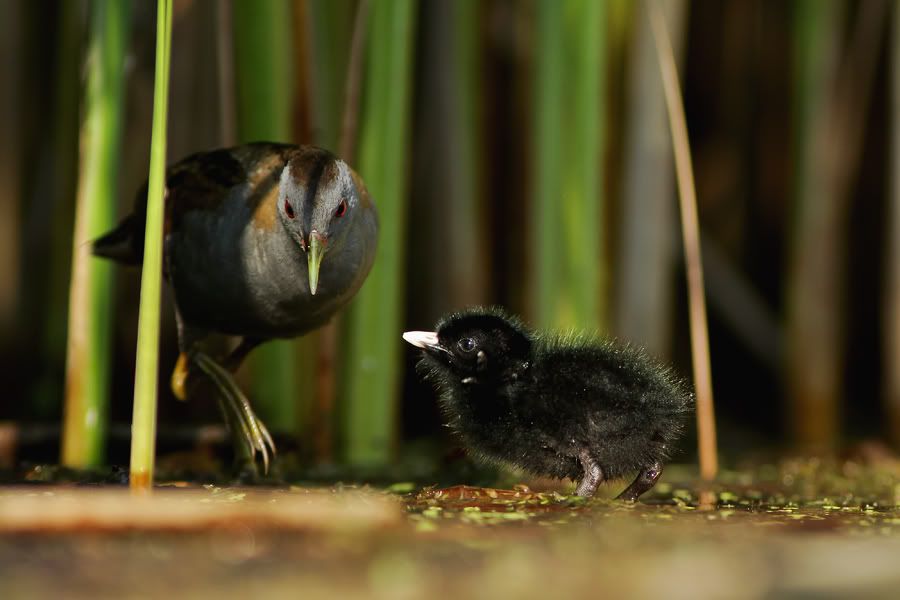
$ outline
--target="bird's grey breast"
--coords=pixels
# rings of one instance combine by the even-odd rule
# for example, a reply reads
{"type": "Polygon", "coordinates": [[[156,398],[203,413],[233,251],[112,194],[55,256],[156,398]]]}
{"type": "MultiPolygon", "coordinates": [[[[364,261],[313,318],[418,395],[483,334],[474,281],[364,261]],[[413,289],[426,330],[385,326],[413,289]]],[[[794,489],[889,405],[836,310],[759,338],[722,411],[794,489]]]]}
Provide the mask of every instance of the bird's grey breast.
{"type": "MultiPolygon", "coordinates": [[[[322,262],[318,292],[314,297],[309,290],[307,256],[281,223],[276,210],[277,191],[256,203],[246,202],[249,191],[246,185],[234,187],[215,209],[188,212],[183,217],[177,230],[170,233],[167,239],[170,275],[179,308],[186,320],[195,326],[224,333],[262,337],[295,337],[322,325],[355,294],[371,267],[376,234],[354,235],[341,247],[332,248],[322,262]]],[[[373,216],[362,224],[364,229],[376,227],[373,216]]]]}
{"type": "Polygon", "coordinates": [[[260,217],[260,212],[266,207],[247,203],[248,188],[244,185],[233,187],[215,209],[190,211],[183,216],[176,231],[170,233],[166,242],[171,279],[179,309],[187,321],[196,326],[229,334],[268,337],[296,335],[296,317],[286,306],[302,304],[302,298],[308,295],[305,261],[299,260],[300,248],[291,250],[289,238],[275,218],[260,217]]]}

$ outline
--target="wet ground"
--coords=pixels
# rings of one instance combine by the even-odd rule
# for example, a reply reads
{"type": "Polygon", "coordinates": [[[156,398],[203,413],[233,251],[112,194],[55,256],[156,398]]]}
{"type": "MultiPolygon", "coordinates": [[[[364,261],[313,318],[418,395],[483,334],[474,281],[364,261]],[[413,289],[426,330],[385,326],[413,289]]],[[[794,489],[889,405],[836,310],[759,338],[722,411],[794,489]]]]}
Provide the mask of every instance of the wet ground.
{"type": "MultiPolygon", "coordinates": [[[[691,469],[670,469],[661,483],[638,504],[627,505],[607,499],[582,500],[559,492],[467,487],[427,488],[400,482],[387,489],[347,486],[325,487],[230,488],[177,483],[158,488],[152,498],[132,498],[121,487],[0,486],[0,597],[152,597],[177,595],[195,597],[374,597],[378,598],[459,597],[652,597],[657,598],[896,597],[900,586],[900,486],[897,470],[796,461],[743,473],[725,472],[716,487],[705,489],[691,479],[691,469]]],[[[604,487],[605,494],[616,494],[623,482],[604,487]]]]}

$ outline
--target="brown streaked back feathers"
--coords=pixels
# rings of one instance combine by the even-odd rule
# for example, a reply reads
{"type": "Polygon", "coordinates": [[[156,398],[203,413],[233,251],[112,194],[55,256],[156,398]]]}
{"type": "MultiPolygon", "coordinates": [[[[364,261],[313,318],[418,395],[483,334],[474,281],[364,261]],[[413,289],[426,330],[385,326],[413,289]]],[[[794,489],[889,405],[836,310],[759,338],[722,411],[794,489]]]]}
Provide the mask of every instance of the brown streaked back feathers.
{"type": "MultiPolygon", "coordinates": [[[[193,154],[168,168],[166,178],[167,189],[164,230],[166,234],[178,228],[185,214],[198,210],[214,210],[228,197],[230,189],[247,184],[246,201],[253,214],[254,225],[268,230],[274,227],[276,216],[275,202],[270,199],[277,191],[282,170],[289,161],[294,161],[297,167],[292,170],[311,193],[326,167],[335,157],[329,152],[318,147],[259,142],[231,148],[193,154]]],[[[142,262],[146,213],[147,185],[145,182],[136,196],[133,213],[127,217],[113,230],[95,241],[93,245],[94,254],[129,264],[138,264],[142,262]]],[[[361,192],[366,188],[354,173],[356,183],[361,192]]],[[[368,204],[368,193],[364,200],[368,204]]]]}

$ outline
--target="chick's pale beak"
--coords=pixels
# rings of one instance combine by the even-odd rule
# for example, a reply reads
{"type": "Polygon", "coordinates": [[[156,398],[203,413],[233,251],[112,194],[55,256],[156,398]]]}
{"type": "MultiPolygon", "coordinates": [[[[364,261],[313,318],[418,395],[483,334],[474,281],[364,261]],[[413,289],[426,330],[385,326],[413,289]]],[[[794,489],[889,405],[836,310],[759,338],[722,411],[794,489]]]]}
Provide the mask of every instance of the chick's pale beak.
{"type": "Polygon", "coordinates": [[[317,291],[320,266],[326,250],[326,238],[314,229],[310,234],[307,256],[308,260],[308,266],[309,288],[311,295],[315,295],[317,291]]]}
{"type": "Polygon", "coordinates": [[[414,346],[427,350],[443,350],[439,342],[438,337],[436,332],[416,331],[410,331],[402,334],[403,339],[414,346]]]}

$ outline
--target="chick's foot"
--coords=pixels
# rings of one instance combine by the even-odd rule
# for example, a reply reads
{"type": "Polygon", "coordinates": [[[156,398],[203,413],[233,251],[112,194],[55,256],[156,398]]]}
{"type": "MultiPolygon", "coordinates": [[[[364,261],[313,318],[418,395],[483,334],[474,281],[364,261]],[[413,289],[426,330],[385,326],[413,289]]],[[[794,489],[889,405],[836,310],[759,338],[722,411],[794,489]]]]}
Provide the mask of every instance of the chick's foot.
{"type": "Polygon", "coordinates": [[[660,462],[655,462],[653,465],[641,471],[633,482],[616,499],[628,502],[635,502],[639,496],[654,487],[662,472],[662,466],[660,462]]]}
{"type": "Polygon", "coordinates": [[[586,451],[581,451],[579,455],[579,459],[584,470],[584,475],[577,488],[575,494],[579,496],[588,497],[592,497],[595,493],[599,485],[604,479],[604,475],[602,469],[593,457],[586,451]]]}

